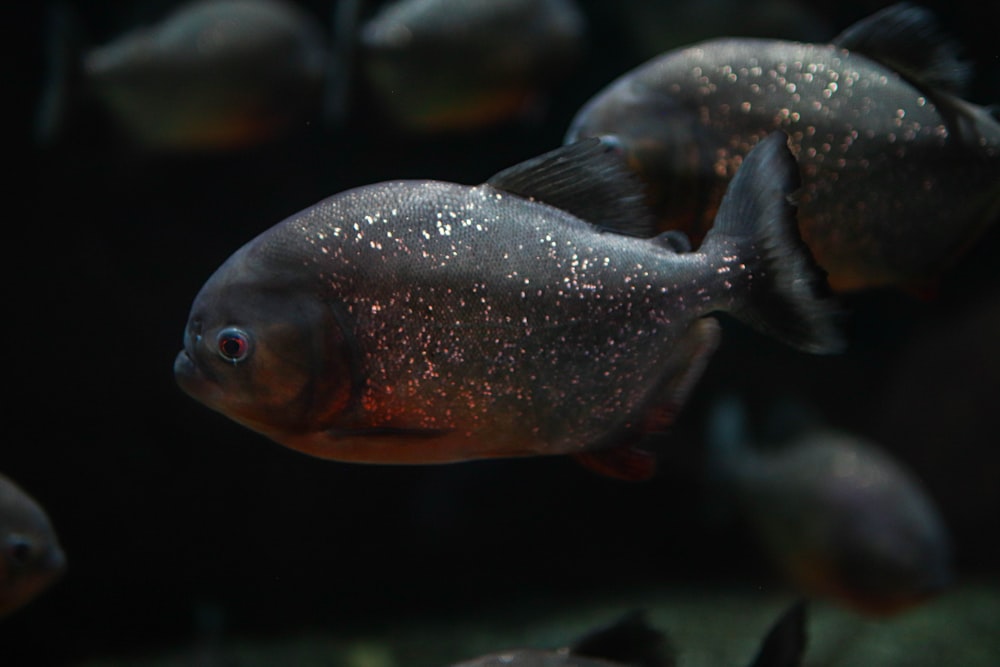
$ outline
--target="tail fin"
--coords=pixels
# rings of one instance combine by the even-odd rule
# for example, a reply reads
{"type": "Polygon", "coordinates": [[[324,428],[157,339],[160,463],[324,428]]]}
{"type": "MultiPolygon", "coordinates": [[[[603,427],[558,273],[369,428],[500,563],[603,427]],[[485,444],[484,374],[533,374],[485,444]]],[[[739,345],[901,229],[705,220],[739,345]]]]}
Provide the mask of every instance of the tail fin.
{"type": "Polygon", "coordinates": [[[826,354],[842,351],[844,344],[834,320],[836,311],[824,273],[813,260],[811,253],[799,234],[794,206],[788,197],[800,187],[800,178],[797,163],[787,146],[784,132],[776,131],[765,138],[748,154],[729,185],[713,225],[699,251],[710,254],[730,251],[734,243],[747,258],[751,276],[750,290],[745,300],[735,305],[731,313],[755,328],[803,351],[826,354]]]}

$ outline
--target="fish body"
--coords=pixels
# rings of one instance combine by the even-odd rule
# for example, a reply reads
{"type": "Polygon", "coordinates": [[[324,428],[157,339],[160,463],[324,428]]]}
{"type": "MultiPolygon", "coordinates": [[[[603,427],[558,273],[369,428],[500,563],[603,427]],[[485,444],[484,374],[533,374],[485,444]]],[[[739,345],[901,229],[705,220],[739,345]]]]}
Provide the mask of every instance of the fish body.
{"type": "MultiPolygon", "coordinates": [[[[920,603],[941,592],[952,579],[951,542],[938,509],[916,476],[876,445],[858,436],[824,428],[810,428],[779,449],[759,450],[742,440],[720,443],[720,429],[733,429],[723,423],[714,425],[717,465],[733,489],[735,498],[771,560],[805,594],[829,598],[868,615],[891,615],[920,603]]],[[[716,421],[736,420],[731,406],[716,412],[716,421]]]]}
{"type": "Polygon", "coordinates": [[[708,229],[726,186],[746,154],[762,137],[777,129],[785,131],[802,170],[803,186],[798,198],[800,231],[836,291],[886,286],[921,287],[932,281],[1000,215],[1000,123],[987,111],[956,96],[964,72],[927,12],[903,5],[889,8],[850,29],[829,45],[762,39],[715,39],[663,54],[614,81],[579,110],[567,134],[567,142],[588,136],[613,135],[622,145],[635,169],[651,187],[650,200],[663,228],[686,229],[695,240],[708,229]]]}
{"type": "Polygon", "coordinates": [[[428,132],[475,129],[523,115],[540,95],[569,72],[582,55],[586,25],[582,14],[572,0],[402,0],[387,5],[363,25],[359,40],[359,59],[368,87],[388,118],[405,129],[428,132]]]}
{"type": "Polygon", "coordinates": [[[200,0],[183,6],[156,25],[134,30],[87,52],[82,56],[82,77],[85,90],[100,102],[123,131],[142,147],[155,150],[227,149],[264,141],[284,132],[319,101],[327,60],[325,38],[320,24],[294,5],[280,0],[200,0]]]}
{"type": "Polygon", "coordinates": [[[489,457],[559,454],[593,455],[668,421],[700,374],[717,340],[717,324],[707,314],[725,309],[803,350],[828,353],[840,345],[827,302],[818,295],[819,278],[795,232],[794,211],[785,198],[795,179],[794,162],[778,134],[748,162],[700,251],[678,254],[671,245],[600,228],[552,202],[599,215],[605,225],[621,214],[626,225],[645,212],[618,155],[594,139],[513,166],[479,187],[432,181],[385,182],[337,194],[273,227],[235,253],[205,284],[193,305],[175,370],[181,388],[207,405],[289,447],[323,458],[386,463],[430,463],[489,457]]]}
{"type": "Polygon", "coordinates": [[[6,476],[0,475],[0,618],[23,606],[58,579],[65,568],[65,557],[53,528],[45,512],[37,502],[6,476]]]}

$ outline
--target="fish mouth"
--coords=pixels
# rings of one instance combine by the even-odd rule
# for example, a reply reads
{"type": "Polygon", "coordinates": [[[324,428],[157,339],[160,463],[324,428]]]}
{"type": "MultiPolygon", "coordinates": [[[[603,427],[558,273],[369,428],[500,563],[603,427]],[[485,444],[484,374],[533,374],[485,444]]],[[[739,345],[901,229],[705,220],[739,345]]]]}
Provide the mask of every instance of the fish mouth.
{"type": "Polygon", "coordinates": [[[193,360],[186,350],[181,350],[176,357],[173,368],[175,379],[180,388],[193,397],[197,397],[204,394],[208,381],[198,368],[193,360]]]}

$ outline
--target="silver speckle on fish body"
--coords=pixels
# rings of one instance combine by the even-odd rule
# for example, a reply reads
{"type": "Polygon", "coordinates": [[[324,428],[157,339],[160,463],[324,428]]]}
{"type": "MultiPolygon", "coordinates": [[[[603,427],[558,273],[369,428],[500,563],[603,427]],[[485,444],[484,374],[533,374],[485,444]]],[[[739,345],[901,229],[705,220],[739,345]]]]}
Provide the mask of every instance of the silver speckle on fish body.
{"type": "Polygon", "coordinates": [[[837,346],[826,304],[813,292],[814,273],[794,232],[794,219],[785,198],[796,172],[779,134],[760,151],[734,187],[733,202],[699,252],[679,254],[666,244],[602,230],[560,208],[502,189],[506,186],[548,191],[549,201],[585,201],[596,190],[625,176],[617,159],[595,140],[560,149],[474,187],[430,181],[381,183],[338,194],[275,226],[237,252],[210,279],[196,299],[175,370],[182,387],[207,404],[293,448],[331,459],[390,462],[441,462],[483,457],[576,453],[609,447],[649,427],[650,414],[663,405],[677,409],[703,368],[718,336],[708,313],[725,309],[803,349],[828,352],[837,346]],[[590,183],[576,163],[605,163],[590,183]],[[778,242],[766,250],[758,234],[778,242]]]}

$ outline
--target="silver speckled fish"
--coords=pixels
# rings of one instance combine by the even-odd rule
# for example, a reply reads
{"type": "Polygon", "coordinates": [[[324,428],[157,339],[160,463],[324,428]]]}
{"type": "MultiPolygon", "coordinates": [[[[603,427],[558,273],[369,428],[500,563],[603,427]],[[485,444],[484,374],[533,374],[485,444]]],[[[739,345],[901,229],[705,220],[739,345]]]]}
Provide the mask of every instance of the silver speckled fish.
{"type": "Polygon", "coordinates": [[[957,60],[955,46],[941,34],[928,11],[903,4],[888,8],[846,30],[829,45],[759,39],[717,39],[665,53],[617,79],[588,102],[576,115],[567,134],[567,142],[588,136],[614,135],[624,148],[632,165],[651,187],[650,198],[662,228],[684,229],[696,240],[708,229],[728,182],[749,150],[764,136],[778,128],[787,132],[803,173],[803,189],[798,201],[801,234],[835,289],[844,291],[889,285],[919,288],[931,282],[1000,215],[1000,124],[987,110],[958,99],[968,73],[957,60]]]}
{"type": "Polygon", "coordinates": [[[45,512],[37,502],[6,476],[0,475],[0,618],[24,605],[59,578],[65,568],[65,557],[53,528],[45,512]]]}
{"type": "Polygon", "coordinates": [[[359,188],[330,197],[271,228],[239,250],[208,280],[194,302],[174,371],[182,389],[205,404],[289,447],[323,458],[365,462],[421,463],[546,454],[574,454],[597,469],[627,477],[644,477],[652,470],[620,456],[644,432],[667,424],[702,370],[717,339],[717,323],[704,315],[723,310],[805,351],[828,352],[840,347],[828,303],[815,294],[819,275],[798,235],[788,195],[798,184],[797,168],[780,132],[752,152],[735,178],[712,231],[697,252],[679,252],[675,238],[643,238],[612,232],[641,223],[647,213],[636,185],[617,152],[596,139],[565,147],[505,170],[478,187],[431,181],[387,182],[359,188]]]}

